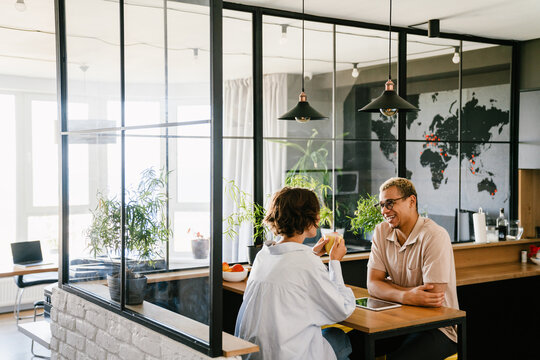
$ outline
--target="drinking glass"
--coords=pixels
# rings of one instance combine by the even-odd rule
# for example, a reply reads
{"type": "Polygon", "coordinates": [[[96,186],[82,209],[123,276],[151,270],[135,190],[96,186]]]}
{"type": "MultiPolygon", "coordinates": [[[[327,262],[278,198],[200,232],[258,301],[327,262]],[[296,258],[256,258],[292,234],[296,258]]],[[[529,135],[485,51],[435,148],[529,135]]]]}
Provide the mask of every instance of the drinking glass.
{"type": "Polygon", "coordinates": [[[524,230],[522,226],[521,225],[520,220],[513,220],[509,222],[508,231],[508,236],[509,240],[520,240],[524,230]]]}

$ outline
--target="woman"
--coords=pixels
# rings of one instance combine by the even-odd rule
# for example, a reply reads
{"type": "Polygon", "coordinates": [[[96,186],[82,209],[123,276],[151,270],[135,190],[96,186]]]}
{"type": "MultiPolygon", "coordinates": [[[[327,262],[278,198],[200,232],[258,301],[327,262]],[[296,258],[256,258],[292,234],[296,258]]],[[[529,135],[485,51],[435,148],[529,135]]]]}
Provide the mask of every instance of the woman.
{"type": "Polygon", "coordinates": [[[303,245],[304,239],[316,236],[320,207],[316,196],[311,190],[285,187],[274,195],[271,204],[264,221],[276,235],[281,235],[282,239],[277,243],[263,248],[256,257],[250,274],[237,320],[235,335],[259,345],[260,351],[246,357],[250,359],[282,360],[293,359],[347,359],[351,351],[350,343],[345,333],[333,327],[321,331],[321,326],[338,322],[348,318],[355,308],[355,298],[351,290],[344,285],[341,270],[340,261],[347,252],[343,241],[335,241],[330,253],[329,271],[318,257],[325,253],[324,245],[329,241],[321,238],[313,248],[303,245]]]}

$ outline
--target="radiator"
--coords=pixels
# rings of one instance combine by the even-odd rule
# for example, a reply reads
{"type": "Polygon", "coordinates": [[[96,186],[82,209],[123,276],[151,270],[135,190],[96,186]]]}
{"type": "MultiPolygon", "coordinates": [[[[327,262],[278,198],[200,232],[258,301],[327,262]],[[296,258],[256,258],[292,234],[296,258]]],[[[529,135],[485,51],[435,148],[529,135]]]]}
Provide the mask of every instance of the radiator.
{"type": "MultiPolygon", "coordinates": [[[[5,309],[11,312],[15,301],[18,288],[15,284],[13,277],[7,278],[0,278],[0,309],[5,309]]],[[[33,305],[33,302],[37,300],[44,300],[44,289],[48,284],[40,285],[32,286],[25,288],[22,299],[21,303],[21,308],[28,308],[28,306],[22,306],[23,305],[33,305]]]]}

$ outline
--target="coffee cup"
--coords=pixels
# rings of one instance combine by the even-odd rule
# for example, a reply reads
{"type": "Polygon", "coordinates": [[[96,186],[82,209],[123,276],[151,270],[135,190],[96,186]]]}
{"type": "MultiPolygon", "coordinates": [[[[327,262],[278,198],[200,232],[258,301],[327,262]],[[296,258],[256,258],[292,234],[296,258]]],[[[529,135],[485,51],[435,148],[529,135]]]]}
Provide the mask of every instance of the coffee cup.
{"type": "Polygon", "coordinates": [[[324,239],[328,239],[329,240],[325,245],[325,249],[328,254],[329,254],[331,249],[332,249],[334,242],[337,241],[338,243],[339,244],[343,239],[342,235],[336,232],[331,232],[333,233],[324,234],[324,239]]]}

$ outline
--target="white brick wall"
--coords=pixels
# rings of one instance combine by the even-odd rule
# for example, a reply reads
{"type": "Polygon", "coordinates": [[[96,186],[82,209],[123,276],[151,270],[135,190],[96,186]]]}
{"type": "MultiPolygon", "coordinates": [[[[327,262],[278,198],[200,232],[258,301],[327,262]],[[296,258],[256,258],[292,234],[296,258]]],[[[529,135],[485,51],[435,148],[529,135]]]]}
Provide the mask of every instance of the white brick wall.
{"type": "MultiPolygon", "coordinates": [[[[167,337],[98,306],[75,295],[66,292],[58,288],[54,288],[52,296],[51,322],[51,360],[58,360],[193,360],[210,359],[209,357],[167,337]]],[[[241,359],[237,357],[228,359],[241,359]]]]}

